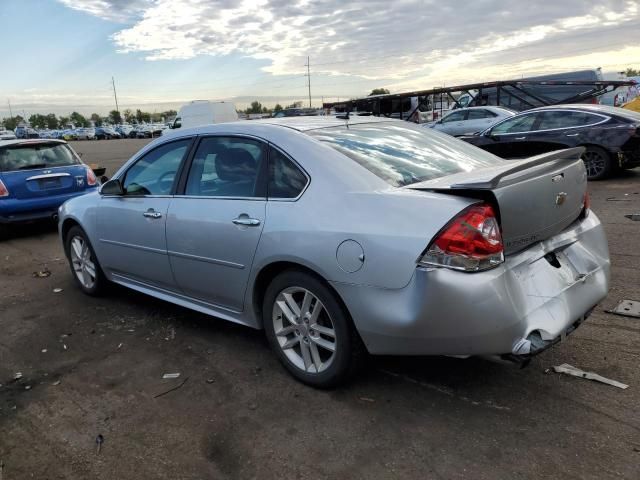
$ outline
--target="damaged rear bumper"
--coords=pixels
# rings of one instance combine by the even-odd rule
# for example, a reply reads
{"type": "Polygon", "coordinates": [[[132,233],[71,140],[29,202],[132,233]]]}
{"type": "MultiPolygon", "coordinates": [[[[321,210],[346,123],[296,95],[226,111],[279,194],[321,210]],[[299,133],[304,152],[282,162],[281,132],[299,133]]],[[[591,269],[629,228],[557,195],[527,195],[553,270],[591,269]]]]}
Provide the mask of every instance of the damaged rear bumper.
{"type": "Polygon", "coordinates": [[[365,344],[371,354],[480,356],[525,360],[545,350],[575,330],[608,293],[610,269],[609,253],[604,230],[596,215],[591,213],[587,218],[576,222],[560,233],[521,252],[508,256],[503,264],[491,270],[475,273],[459,272],[444,268],[418,268],[410,283],[402,289],[383,289],[361,285],[331,283],[344,301],[365,344]]]}

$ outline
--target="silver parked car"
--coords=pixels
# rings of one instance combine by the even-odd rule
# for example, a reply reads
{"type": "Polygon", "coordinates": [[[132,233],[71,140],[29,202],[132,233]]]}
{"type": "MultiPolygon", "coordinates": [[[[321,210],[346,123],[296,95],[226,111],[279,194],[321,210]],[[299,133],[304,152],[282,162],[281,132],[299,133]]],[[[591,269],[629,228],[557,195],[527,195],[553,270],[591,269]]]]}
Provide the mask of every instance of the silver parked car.
{"type": "Polygon", "coordinates": [[[148,144],[95,193],[66,202],[59,211],[59,229],[75,280],[84,292],[98,295],[109,281],[214,316],[264,330],[279,359],[296,378],[315,386],[332,386],[344,380],[367,354],[493,356],[524,362],[574,330],[608,292],[609,256],[605,233],[597,217],[589,212],[585,170],[579,147],[518,161],[506,161],[451,137],[404,122],[363,117],[347,121],[325,117],[296,117],[212,125],[176,130],[148,144]]]}
{"type": "Polygon", "coordinates": [[[454,110],[446,115],[440,120],[424,124],[425,127],[433,128],[453,136],[457,136],[474,133],[485,130],[497,122],[515,115],[517,112],[501,107],[483,106],[481,107],[473,107],[458,109],[454,110]]]}

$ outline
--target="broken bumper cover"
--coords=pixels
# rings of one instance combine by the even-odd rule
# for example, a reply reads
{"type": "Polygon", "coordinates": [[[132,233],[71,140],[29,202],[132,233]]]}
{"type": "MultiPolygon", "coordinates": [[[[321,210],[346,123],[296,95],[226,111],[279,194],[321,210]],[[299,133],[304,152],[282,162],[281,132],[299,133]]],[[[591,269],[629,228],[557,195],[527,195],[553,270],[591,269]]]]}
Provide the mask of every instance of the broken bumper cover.
{"type": "Polygon", "coordinates": [[[533,355],[549,347],[574,330],[608,293],[610,264],[608,248],[603,227],[592,212],[586,219],[577,221],[564,231],[517,254],[508,256],[503,264],[494,269],[476,273],[465,273],[442,268],[418,268],[406,288],[392,290],[360,285],[332,283],[348,307],[357,328],[370,353],[400,355],[435,355],[478,356],[533,355]]]}

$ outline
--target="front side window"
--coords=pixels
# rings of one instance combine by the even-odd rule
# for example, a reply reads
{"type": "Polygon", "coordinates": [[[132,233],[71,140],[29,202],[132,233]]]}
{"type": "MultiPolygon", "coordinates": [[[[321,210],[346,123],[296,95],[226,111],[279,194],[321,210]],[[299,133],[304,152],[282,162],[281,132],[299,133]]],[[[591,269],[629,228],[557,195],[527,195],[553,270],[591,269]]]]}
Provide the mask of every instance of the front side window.
{"type": "Polygon", "coordinates": [[[265,146],[260,142],[255,140],[237,137],[206,137],[200,142],[193,160],[188,176],[185,194],[191,196],[236,197],[253,197],[264,196],[259,187],[259,174],[265,158],[265,146]]]}
{"type": "Polygon", "coordinates": [[[465,112],[463,111],[458,111],[450,114],[443,118],[442,123],[446,123],[458,121],[462,121],[464,120],[465,112]]]}
{"type": "Polygon", "coordinates": [[[357,124],[341,127],[323,128],[306,132],[311,136],[333,148],[359,164],[392,186],[400,187],[461,172],[469,172],[479,168],[501,164],[502,160],[495,156],[469,144],[420,128],[414,128],[389,122],[374,124],[357,124]]]}
{"type": "Polygon", "coordinates": [[[271,146],[269,156],[269,177],[268,194],[269,198],[297,198],[307,185],[307,178],[303,172],[290,160],[281,152],[271,146]]]}
{"type": "Polygon", "coordinates": [[[479,109],[477,110],[469,110],[468,113],[468,120],[474,120],[492,118],[496,116],[498,116],[492,112],[488,110],[483,109],[479,109]]]}
{"type": "Polygon", "coordinates": [[[492,135],[497,135],[511,133],[518,133],[532,131],[538,113],[535,114],[529,114],[516,117],[507,120],[495,126],[491,131],[492,135]]]}
{"type": "Polygon", "coordinates": [[[0,148],[0,172],[5,171],[9,171],[58,167],[67,166],[79,164],[80,162],[67,144],[42,142],[44,143],[22,145],[18,144],[0,148]]]}
{"type": "Polygon", "coordinates": [[[123,185],[126,195],[136,196],[145,195],[171,195],[173,184],[182,161],[191,142],[190,138],[164,144],[146,154],[134,163],[125,174],[123,185]]]}

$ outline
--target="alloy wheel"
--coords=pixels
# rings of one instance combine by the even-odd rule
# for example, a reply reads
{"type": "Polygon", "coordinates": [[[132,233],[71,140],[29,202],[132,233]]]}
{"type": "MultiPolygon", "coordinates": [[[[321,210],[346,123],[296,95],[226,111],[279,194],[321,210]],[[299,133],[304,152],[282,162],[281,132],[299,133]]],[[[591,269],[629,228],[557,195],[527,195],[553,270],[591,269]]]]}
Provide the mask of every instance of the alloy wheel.
{"type": "Polygon", "coordinates": [[[91,258],[91,251],[85,239],[80,236],[74,236],[70,243],[70,254],[72,266],[75,274],[82,286],[89,290],[93,288],[96,282],[96,267],[91,258]]]}
{"type": "Polygon", "coordinates": [[[600,152],[592,150],[587,150],[582,156],[587,172],[588,177],[592,178],[596,177],[600,175],[605,171],[606,167],[606,159],[600,152]]]}
{"type": "Polygon", "coordinates": [[[303,372],[312,374],[324,372],[329,367],[335,358],[337,340],[334,324],[327,310],[318,297],[308,290],[301,287],[289,287],[279,293],[273,306],[272,317],[275,335],[280,347],[290,362],[303,372]]]}

